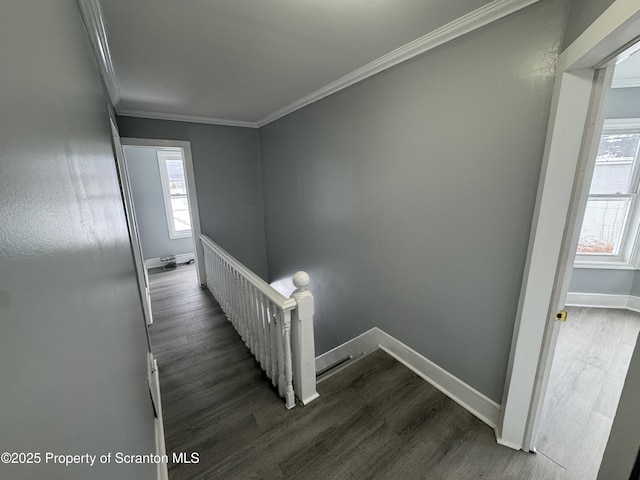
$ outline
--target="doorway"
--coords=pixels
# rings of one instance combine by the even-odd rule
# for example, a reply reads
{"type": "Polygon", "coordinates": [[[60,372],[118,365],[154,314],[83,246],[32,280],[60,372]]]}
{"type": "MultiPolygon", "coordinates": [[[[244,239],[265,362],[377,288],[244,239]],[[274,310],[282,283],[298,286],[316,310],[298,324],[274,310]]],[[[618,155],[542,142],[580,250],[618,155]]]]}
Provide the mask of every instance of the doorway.
{"type": "Polygon", "coordinates": [[[556,312],[564,307],[570,277],[567,273],[573,265],[580,232],[579,226],[587,204],[587,195],[591,177],[588,160],[590,153],[597,151],[600,129],[603,123],[602,112],[604,93],[611,79],[609,65],[640,37],[640,6],[625,1],[617,0],[573,43],[560,56],[539,191],[513,341],[502,408],[502,420],[498,435],[499,442],[513,448],[529,451],[535,450],[544,393],[547,389],[554,350],[560,329],[560,322],[556,322],[556,312]]]}
{"type": "Polygon", "coordinates": [[[135,220],[140,234],[142,254],[146,269],[158,267],[172,267],[181,263],[195,262],[198,281],[200,285],[205,283],[203,256],[200,238],[200,225],[193,167],[189,142],[145,139],[123,138],[122,142],[125,161],[127,168],[135,220]]]}
{"type": "Polygon", "coordinates": [[[541,414],[539,430],[535,446],[536,450],[561,465],[576,478],[595,478],[607,443],[640,328],[640,274],[638,262],[640,251],[638,247],[640,212],[638,198],[640,179],[640,53],[635,45],[619,56],[613,69],[611,85],[605,89],[602,109],[603,125],[599,132],[594,131],[597,147],[587,160],[588,190],[578,237],[577,250],[569,275],[570,279],[566,302],[569,320],[560,326],[541,414]]]}

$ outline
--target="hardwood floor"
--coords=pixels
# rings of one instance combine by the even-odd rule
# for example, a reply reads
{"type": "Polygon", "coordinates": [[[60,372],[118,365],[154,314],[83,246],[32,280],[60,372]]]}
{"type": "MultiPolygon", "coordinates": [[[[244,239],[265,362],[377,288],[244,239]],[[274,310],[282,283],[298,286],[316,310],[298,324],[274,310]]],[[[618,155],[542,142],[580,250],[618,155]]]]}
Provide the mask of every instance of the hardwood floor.
{"type": "Polygon", "coordinates": [[[640,314],[624,310],[584,308],[570,308],[568,321],[561,329],[551,371],[546,401],[543,409],[537,446],[537,450],[564,467],[573,477],[588,480],[595,479],[600,465],[640,327],[640,314]]]}
{"type": "MultiPolygon", "coordinates": [[[[287,410],[208,291],[198,287],[193,266],[180,266],[177,270],[155,273],[150,276],[154,323],[150,329],[152,344],[159,367],[167,452],[199,452],[198,464],[169,464],[170,480],[197,479],[403,479],[583,479],[566,473],[564,468],[545,456],[513,451],[497,444],[492,430],[405,367],[379,350],[318,384],[320,398],[308,405],[287,410]]],[[[610,401],[604,393],[597,398],[603,412],[610,408],[610,401]]],[[[606,361],[597,349],[590,353],[593,363],[606,361]]]]}

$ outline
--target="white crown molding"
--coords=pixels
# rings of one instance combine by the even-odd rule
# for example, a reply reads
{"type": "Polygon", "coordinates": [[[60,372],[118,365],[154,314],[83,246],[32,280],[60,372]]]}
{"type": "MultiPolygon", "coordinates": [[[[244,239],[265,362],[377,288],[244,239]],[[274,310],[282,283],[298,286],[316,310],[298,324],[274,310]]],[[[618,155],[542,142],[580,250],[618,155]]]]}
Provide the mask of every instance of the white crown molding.
{"type": "Polygon", "coordinates": [[[463,16],[405,45],[387,54],[302,98],[278,110],[258,121],[256,126],[261,127],[308,105],[383,71],[450,41],[502,18],[533,4],[540,0],[494,0],[486,5],[463,16]]]}
{"type": "Polygon", "coordinates": [[[121,109],[116,109],[116,113],[121,116],[144,118],[185,122],[209,124],[250,128],[257,128],[260,126],[255,122],[223,119],[201,116],[184,115],[153,112],[141,110],[121,109]]]}
{"type": "Polygon", "coordinates": [[[120,92],[115,71],[110,52],[105,25],[104,18],[99,0],[78,0],[79,8],[92,46],[96,55],[103,80],[105,84],[112,104],[116,110],[120,102],[120,92]]]}
{"type": "Polygon", "coordinates": [[[125,116],[250,128],[259,128],[293,112],[423,53],[529,6],[541,0],[495,0],[393,51],[276,111],[256,122],[224,119],[204,116],[173,114],[121,108],[121,99],[116,75],[109,48],[103,14],[98,0],[77,0],[112,103],[118,115],[125,116]]]}

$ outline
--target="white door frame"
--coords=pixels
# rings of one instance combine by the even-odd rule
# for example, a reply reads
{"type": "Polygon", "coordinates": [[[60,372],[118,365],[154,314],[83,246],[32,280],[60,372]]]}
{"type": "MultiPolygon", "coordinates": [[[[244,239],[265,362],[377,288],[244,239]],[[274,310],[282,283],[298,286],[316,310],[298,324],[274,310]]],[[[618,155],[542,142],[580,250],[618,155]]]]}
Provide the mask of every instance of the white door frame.
{"type": "Polygon", "coordinates": [[[110,124],[116,160],[116,164],[120,175],[121,187],[128,226],[130,234],[132,251],[133,254],[141,300],[146,324],[151,326],[153,319],[151,306],[150,291],[147,273],[144,263],[138,230],[133,207],[129,178],[120,136],[114,121],[110,118],[110,124]]]}
{"type": "Polygon", "coordinates": [[[206,283],[206,276],[204,264],[204,253],[201,238],[201,229],[195,182],[195,178],[191,150],[191,145],[189,141],[170,140],[158,139],[147,139],[122,137],[121,140],[123,146],[131,146],[155,148],[181,148],[183,152],[183,156],[185,168],[185,176],[187,184],[187,191],[188,201],[192,224],[192,236],[194,247],[194,252],[198,282],[203,287],[206,283]]]}
{"type": "Polygon", "coordinates": [[[564,306],[566,291],[565,277],[572,264],[562,260],[576,250],[574,244],[578,208],[585,174],[589,135],[595,129],[599,117],[595,112],[606,77],[596,74],[599,68],[640,36],[640,3],[636,0],[616,0],[593,24],[560,55],[539,185],[528,251],[505,386],[498,436],[499,443],[517,449],[534,450],[542,396],[546,385],[558,329],[555,314],[559,306],[564,306]]]}

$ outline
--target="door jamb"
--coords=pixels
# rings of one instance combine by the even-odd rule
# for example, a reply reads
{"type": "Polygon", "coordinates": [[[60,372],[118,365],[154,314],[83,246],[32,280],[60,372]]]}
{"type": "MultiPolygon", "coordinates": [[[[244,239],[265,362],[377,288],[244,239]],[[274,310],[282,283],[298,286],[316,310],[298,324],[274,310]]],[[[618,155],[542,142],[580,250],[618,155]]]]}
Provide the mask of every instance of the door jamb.
{"type": "Polygon", "coordinates": [[[589,107],[594,88],[597,68],[638,39],[640,32],[640,6],[636,0],[617,0],[560,55],[558,64],[542,168],[513,338],[505,385],[500,423],[497,432],[498,442],[512,448],[530,451],[535,448],[535,432],[539,414],[538,408],[553,352],[556,302],[565,300],[560,297],[567,265],[562,265],[561,255],[569,249],[575,232],[570,221],[571,209],[581,191],[572,189],[584,166],[579,162],[589,118],[589,107]]]}
{"type": "Polygon", "coordinates": [[[126,216],[130,235],[132,252],[135,265],[138,283],[146,326],[153,324],[153,317],[151,308],[149,287],[147,274],[143,258],[136,219],[131,194],[130,183],[120,136],[115,121],[110,118],[110,127],[116,163],[120,178],[123,201],[126,216]]]}
{"type": "Polygon", "coordinates": [[[194,247],[194,252],[198,282],[202,286],[206,285],[206,276],[204,262],[204,253],[201,238],[201,229],[199,211],[196,192],[195,178],[190,141],[157,139],[148,139],[125,137],[121,137],[122,146],[155,147],[166,147],[181,148],[183,152],[183,156],[187,186],[188,201],[192,224],[192,236],[194,247]]]}

